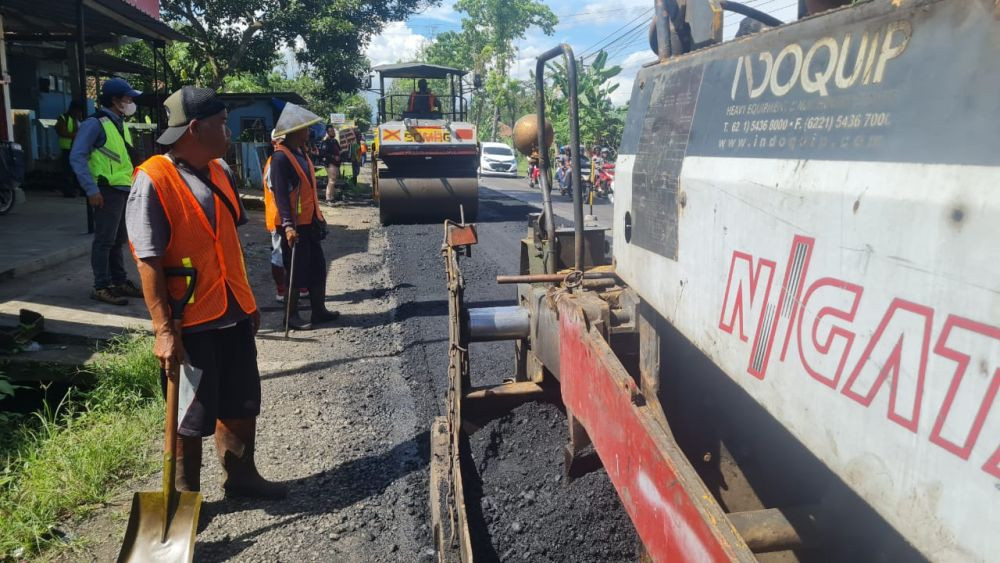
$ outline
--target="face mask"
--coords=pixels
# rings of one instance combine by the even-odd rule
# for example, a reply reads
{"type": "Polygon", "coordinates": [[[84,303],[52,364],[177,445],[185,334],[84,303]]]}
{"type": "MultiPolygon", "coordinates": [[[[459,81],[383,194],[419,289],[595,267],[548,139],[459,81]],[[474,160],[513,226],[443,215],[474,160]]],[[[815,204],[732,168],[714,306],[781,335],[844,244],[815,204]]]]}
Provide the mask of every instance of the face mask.
{"type": "Polygon", "coordinates": [[[131,116],[136,113],[137,107],[134,102],[130,102],[119,107],[124,116],[131,116]]]}

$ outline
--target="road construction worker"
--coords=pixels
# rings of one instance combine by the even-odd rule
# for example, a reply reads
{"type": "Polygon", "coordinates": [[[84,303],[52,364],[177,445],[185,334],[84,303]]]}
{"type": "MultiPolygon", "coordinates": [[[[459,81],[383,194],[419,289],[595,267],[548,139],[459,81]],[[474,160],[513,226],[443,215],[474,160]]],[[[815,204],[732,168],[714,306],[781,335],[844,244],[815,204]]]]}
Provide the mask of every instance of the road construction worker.
{"type": "Polygon", "coordinates": [[[410,94],[408,105],[408,112],[420,114],[427,114],[439,110],[439,104],[434,94],[429,90],[427,80],[421,79],[417,83],[418,89],[410,94]]]}
{"type": "Polygon", "coordinates": [[[216,448],[224,476],[225,495],[280,499],[287,494],[286,486],[263,479],[255,465],[256,419],[260,412],[261,394],[254,336],[260,326],[260,314],[248,280],[237,227],[248,222],[230,169],[222,159],[230,144],[226,107],[213,90],[186,86],[166,98],[167,128],[156,141],[170,148],[166,154],[151,157],[137,168],[127,209],[130,244],[135,255],[155,335],[153,350],[162,365],[161,380],[166,387],[166,377],[179,378],[179,397],[176,487],[183,491],[199,491],[203,437],[214,435],[216,448]],[[193,295],[183,308],[181,320],[172,320],[169,296],[179,299],[193,282],[193,295]],[[194,268],[195,277],[166,276],[169,268],[194,268]]]}
{"type": "Polygon", "coordinates": [[[60,189],[65,197],[74,197],[80,193],[80,186],[72,169],[69,158],[73,141],[77,134],[80,124],[83,120],[85,111],[82,102],[78,100],[72,100],[66,111],[57,119],[55,128],[58,136],[58,142],[61,153],[61,164],[64,175],[64,179],[60,189]]]}
{"type": "Polygon", "coordinates": [[[281,241],[283,264],[291,279],[285,285],[290,288],[308,288],[311,308],[311,317],[308,323],[298,313],[299,292],[289,291],[286,296],[290,312],[289,327],[296,330],[309,330],[315,325],[331,321],[339,317],[339,313],[325,309],[325,294],[327,266],[321,243],[326,234],[326,223],[318,204],[317,185],[312,165],[303,149],[309,138],[309,127],[322,119],[294,103],[287,103],[277,121],[272,137],[277,140],[274,153],[265,164],[264,186],[267,222],[283,233],[281,241]],[[295,263],[292,271],[293,258],[295,263]]]}
{"type": "Polygon", "coordinates": [[[333,203],[336,196],[336,183],[339,177],[340,166],[341,162],[341,147],[338,141],[336,133],[336,127],[333,125],[327,125],[326,130],[326,134],[320,145],[320,158],[323,165],[325,166],[327,174],[327,179],[325,191],[325,198],[328,203],[333,203]]]}
{"type": "Polygon", "coordinates": [[[362,154],[361,147],[363,139],[359,129],[354,129],[354,140],[351,145],[350,150],[350,158],[352,170],[352,181],[353,185],[357,186],[359,173],[362,165],[362,154]]]}
{"type": "Polygon", "coordinates": [[[93,209],[94,233],[91,260],[94,277],[93,299],[117,305],[126,305],[129,297],[143,297],[141,289],[128,279],[124,266],[123,247],[127,238],[124,212],[132,180],[133,169],[131,133],[122,120],[136,112],[136,106],[133,99],[141,94],[119,77],[103,82],[100,99],[101,108],[90,118],[81,123],[69,155],[70,164],[93,209]]]}

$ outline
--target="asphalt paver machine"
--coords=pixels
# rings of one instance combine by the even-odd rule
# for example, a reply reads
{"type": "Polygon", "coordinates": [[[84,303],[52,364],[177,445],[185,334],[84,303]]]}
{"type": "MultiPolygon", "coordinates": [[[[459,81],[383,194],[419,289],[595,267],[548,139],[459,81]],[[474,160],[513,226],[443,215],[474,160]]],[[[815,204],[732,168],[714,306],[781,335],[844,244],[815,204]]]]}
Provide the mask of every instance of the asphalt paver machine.
{"type": "MultiPolygon", "coordinates": [[[[1000,3],[995,0],[879,0],[852,2],[784,24],[739,3],[713,0],[656,0],[654,19],[656,58],[638,71],[618,158],[610,256],[604,255],[605,234],[584,225],[580,193],[574,193],[575,228],[556,229],[549,200],[522,240],[520,269],[496,281],[517,284],[518,302],[485,310],[465,306],[459,260],[480,236],[473,224],[444,225],[451,331],[447,412],[432,427],[431,507],[442,560],[474,560],[467,515],[468,434],[525,401],[552,401],[564,406],[570,431],[565,451],[568,478],[603,466],[635,528],[646,556],[653,561],[991,561],[1000,555],[1000,155],[1000,3]],[[515,360],[493,387],[471,388],[469,374],[478,341],[512,340],[515,360]],[[733,40],[721,40],[731,13],[763,18],[764,30],[733,40]]],[[[536,73],[538,118],[544,119],[543,80],[546,59],[564,56],[574,84],[574,55],[565,45],[539,56],[536,73]]],[[[570,89],[570,131],[576,131],[576,92],[570,89]]]]}
{"type": "Polygon", "coordinates": [[[478,173],[479,147],[475,126],[467,121],[468,108],[463,80],[466,71],[443,66],[421,63],[403,63],[378,66],[373,69],[379,76],[378,122],[372,161],[373,194],[379,205],[381,223],[385,224],[410,222],[421,223],[439,222],[445,219],[474,221],[478,212],[478,173]],[[419,80],[442,86],[445,91],[436,91],[430,87],[424,92],[417,91],[419,80]],[[393,93],[386,90],[386,79],[408,86],[393,93]]]}

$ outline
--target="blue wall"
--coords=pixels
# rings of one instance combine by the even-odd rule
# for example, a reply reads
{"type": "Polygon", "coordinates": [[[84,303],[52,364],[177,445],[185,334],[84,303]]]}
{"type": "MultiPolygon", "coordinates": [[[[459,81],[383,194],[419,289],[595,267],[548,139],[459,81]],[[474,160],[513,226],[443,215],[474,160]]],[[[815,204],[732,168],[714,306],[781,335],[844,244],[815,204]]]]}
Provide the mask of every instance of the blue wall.
{"type": "Polygon", "coordinates": [[[241,123],[243,118],[263,118],[265,129],[266,137],[269,141],[269,136],[275,125],[275,111],[271,103],[269,98],[265,99],[257,100],[246,105],[235,106],[230,106],[228,117],[228,125],[231,131],[233,140],[241,139],[242,129],[241,123]]]}

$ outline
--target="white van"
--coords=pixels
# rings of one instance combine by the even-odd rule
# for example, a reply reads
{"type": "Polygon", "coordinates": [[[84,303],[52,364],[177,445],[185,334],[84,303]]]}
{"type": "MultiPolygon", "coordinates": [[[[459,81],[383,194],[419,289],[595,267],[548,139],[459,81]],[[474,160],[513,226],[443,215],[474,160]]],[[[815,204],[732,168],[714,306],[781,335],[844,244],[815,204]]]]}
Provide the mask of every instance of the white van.
{"type": "Polygon", "coordinates": [[[517,160],[513,149],[506,144],[493,142],[481,142],[480,175],[498,175],[512,177],[517,177],[517,160]]]}

